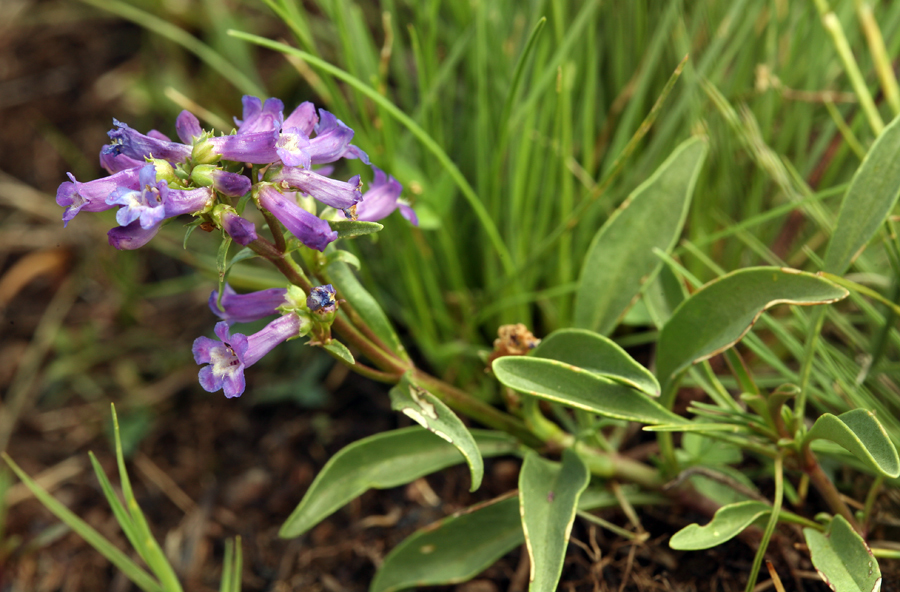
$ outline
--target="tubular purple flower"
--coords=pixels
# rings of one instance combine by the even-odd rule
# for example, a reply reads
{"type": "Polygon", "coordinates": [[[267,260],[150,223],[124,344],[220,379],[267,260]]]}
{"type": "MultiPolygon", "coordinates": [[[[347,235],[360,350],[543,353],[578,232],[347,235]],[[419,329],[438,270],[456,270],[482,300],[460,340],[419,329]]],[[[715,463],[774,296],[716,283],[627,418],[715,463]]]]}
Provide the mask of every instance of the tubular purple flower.
{"type": "Polygon", "coordinates": [[[100,153],[100,163],[101,167],[111,174],[114,174],[125,170],[139,168],[147,163],[143,160],[139,160],[131,158],[123,154],[115,155],[110,145],[104,145],[100,153]]]}
{"type": "Polygon", "coordinates": [[[251,133],[280,130],[284,119],[283,115],[284,105],[282,101],[276,98],[267,98],[264,104],[256,97],[246,95],[242,97],[243,109],[243,120],[234,119],[240,135],[251,133]]]}
{"type": "Polygon", "coordinates": [[[349,159],[360,159],[363,163],[367,165],[371,165],[370,159],[367,154],[356,146],[350,144],[341,156],[342,158],[349,159]]]}
{"type": "Polygon", "coordinates": [[[270,180],[311,196],[325,204],[337,209],[344,210],[349,208],[358,203],[362,197],[359,190],[360,184],[360,179],[359,175],[353,177],[347,182],[334,180],[305,169],[285,166],[275,172],[270,180]]]}
{"type": "Polygon", "coordinates": [[[177,164],[185,161],[191,154],[191,146],[169,141],[161,134],[157,132],[145,135],[140,133],[114,118],[114,123],[117,127],[109,131],[108,134],[112,142],[105,151],[115,155],[122,154],[134,159],[142,160],[147,157],[158,158],[177,164]]]}
{"type": "Polygon", "coordinates": [[[213,192],[210,188],[202,187],[188,190],[180,190],[169,188],[168,196],[164,203],[165,209],[165,218],[170,218],[185,214],[193,214],[201,212],[213,204],[215,197],[213,192]]]}
{"type": "Polygon", "coordinates": [[[93,212],[105,211],[114,207],[106,202],[106,198],[118,188],[135,189],[140,188],[139,169],[127,169],[109,176],[84,183],[78,182],[71,173],[67,173],[70,180],[62,183],[58,189],[56,199],[58,205],[66,207],[63,217],[65,227],[80,211],[93,212]]]}
{"type": "Polygon", "coordinates": [[[247,193],[250,189],[252,184],[250,179],[246,176],[241,174],[225,171],[220,168],[213,165],[201,164],[195,166],[191,172],[191,180],[198,185],[206,187],[211,186],[217,191],[229,197],[240,197],[247,193]]]}
{"type": "Polygon", "coordinates": [[[278,313],[277,307],[286,304],[286,298],[287,290],[282,288],[275,288],[244,294],[238,294],[229,284],[225,284],[221,301],[222,311],[217,307],[218,291],[212,291],[209,300],[209,306],[213,313],[230,326],[235,323],[249,323],[278,313]]]}
{"type": "Polygon", "coordinates": [[[165,204],[169,190],[167,181],[156,181],[156,168],[153,164],[140,168],[139,179],[140,183],[138,189],[132,189],[125,187],[118,187],[106,198],[106,203],[111,206],[118,205],[122,206],[116,214],[116,219],[120,226],[126,226],[138,220],[142,229],[149,229],[158,224],[166,217],[165,204]]]}
{"type": "Polygon", "coordinates": [[[195,340],[192,349],[196,364],[208,364],[199,371],[199,380],[202,387],[208,392],[223,390],[226,397],[231,398],[240,396],[245,390],[244,370],[257,362],[266,354],[279,344],[290,338],[299,336],[305,325],[297,314],[291,313],[273,321],[260,331],[248,337],[242,334],[230,335],[228,324],[224,322],[216,323],[215,332],[220,341],[201,336],[195,340]]]}
{"type": "Polygon", "coordinates": [[[278,130],[213,137],[209,138],[202,143],[210,147],[211,151],[219,155],[223,159],[238,162],[244,162],[254,164],[268,164],[278,161],[279,157],[276,146],[279,136],[278,130]]]}
{"type": "Polygon", "coordinates": [[[304,135],[309,136],[314,130],[318,120],[313,103],[307,101],[302,103],[286,118],[282,124],[283,128],[298,128],[304,135]]]}
{"type": "Polygon", "coordinates": [[[320,251],[324,250],[327,245],[337,239],[338,233],[331,229],[327,222],[300,207],[295,201],[285,196],[270,184],[263,184],[258,193],[259,205],[270,212],[298,239],[306,246],[320,251]]]}
{"type": "Polygon", "coordinates": [[[231,211],[225,209],[220,217],[222,227],[225,231],[231,237],[233,241],[243,246],[245,246],[258,239],[254,224],[231,211]]]}
{"type": "MultiPolygon", "coordinates": [[[[319,109],[319,123],[315,126],[316,137],[310,140],[309,152],[313,164],[325,164],[339,160],[347,150],[354,135],[354,131],[348,127],[327,110],[319,109]]],[[[289,163],[285,161],[286,165],[295,166],[289,163]]]]}
{"type": "Polygon", "coordinates": [[[283,163],[288,166],[300,167],[305,169],[309,169],[311,165],[311,154],[309,150],[311,143],[307,135],[302,132],[299,128],[287,128],[282,130],[276,142],[276,152],[283,163]]]}
{"type": "Polygon", "coordinates": [[[377,221],[383,219],[399,207],[402,215],[414,225],[418,226],[418,220],[414,211],[399,199],[403,187],[396,179],[373,166],[375,175],[369,189],[363,196],[356,209],[357,219],[363,221],[377,221]]]}
{"type": "Polygon", "coordinates": [[[141,247],[148,243],[157,233],[160,227],[159,224],[148,229],[141,228],[140,222],[136,221],[126,226],[120,226],[112,228],[108,233],[108,238],[109,244],[119,250],[133,250],[141,247]]]}
{"type": "Polygon", "coordinates": [[[178,116],[176,120],[176,132],[180,140],[187,145],[192,145],[195,138],[202,137],[203,131],[196,116],[184,109],[178,116]]]}

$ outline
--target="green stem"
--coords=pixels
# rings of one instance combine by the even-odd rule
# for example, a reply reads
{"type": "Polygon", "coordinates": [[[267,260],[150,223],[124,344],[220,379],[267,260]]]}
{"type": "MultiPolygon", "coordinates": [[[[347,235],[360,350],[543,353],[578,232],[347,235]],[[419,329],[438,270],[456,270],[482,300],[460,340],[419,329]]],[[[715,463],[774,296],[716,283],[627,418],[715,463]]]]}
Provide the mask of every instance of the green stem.
{"type": "Polygon", "coordinates": [[[283,254],[286,250],[286,242],[278,220],[268,211],[263,208],[259,208],[259,209],[266,221],[273,236],[275,249],[283,254]]]}
{"type": "Polygon", "coordinates": [[[807,345],[800,373],[800,391],[797,397],[795,405],[795,417],[801,422],[805,412],[805,406],[808,396],[810,377],[818,342],[824,323],[826,311],[824,307],[818,307],[814,314],[814,324],[812,333],[807,341],[807,345]]]}
{"type": "Polygon", "coordinates": [[[642,463],[616,453],[608,453],[592,447],[580,441],[574,443],[573,449],[581,458],[591,473],[597,476],[607,478],[613,478],[638,484],[649,489],[658,490],[662,488],[664,481],[660,471],[642,463]]]}
{"type": "Polygon", "coordinates": [[[752,592],[755,586],[757,579],[770,539],[777,525],[783,499],[783,458],[780,454],[775,460],[775,495],[772,511],[754,560],[749,579],[745,588],[745,592],[752,592]]]}
{"type": "Polygon", "coordinates": [[[878,475],[869,490],[864,504],[863,521],[862,527],[864,532],[868,532],[869,522],[875,502],[881,490],[884,480],[884,475],[878,475]]]}

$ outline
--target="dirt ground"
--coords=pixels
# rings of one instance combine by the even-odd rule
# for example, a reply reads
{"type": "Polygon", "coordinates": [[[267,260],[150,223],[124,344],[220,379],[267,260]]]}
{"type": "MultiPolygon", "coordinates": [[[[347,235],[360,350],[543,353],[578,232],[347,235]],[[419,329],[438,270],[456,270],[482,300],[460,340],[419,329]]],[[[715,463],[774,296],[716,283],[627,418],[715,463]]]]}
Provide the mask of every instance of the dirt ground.
{"type": "MultiPolygon", "coordinates": [[[[109,400],[117,403],[128,445],[133,445],[129,466],[138,500],[188,591],[217,590],[225,538],[241,535],[243,542],[245,591],[364,590],[386,553],[414,530],[471,504],[497,496],[515,487],[519,461],[509,458],[488,460],[484,488],[471,495],[465,467],[457,467],[393,490],[370,491],[297,540],[279,540],[276,532],[328,458],[351,441],[405,424],[390,410],[385,387],[305,359],[319,370],[301,373],[287,353],[260,367],[251,378],[251,388],[282,377],[321,374],[324,387],[309,389],[311,400],[262,402],[204,393],[197,383],[189,346],[196,335],[209,334],[214,320],[204,304],[209,286],[182,263],[157,252],[118,253],[106,245],[104,220],[81,216],[64,231],[53,195],[66,172],[75,170],[86,180],[99,173],[95,158],[119,105],[116,93],[105,94],[111,74],[140,68],[138,28],[109,19],[74,24],[53,15],[63,4],[46,2],[46,11],[35,14],[33,2],[22,2],[27,13],[15,13],[20,3],[0,4],[0,71],[0,392],[4,392],[0,436],[11,457],[76,513],[123,549],[128,548],[91,470],[87,452],[92,449],[109,475],[116,474],[109,436],[109,400]]],[[[691,521],[705,519],[674,507],[643,509],[640,520],[651,538],[638,546],[577,520],[559,589],[629,591],[740,591],[755,552],[738,540],[709,552],[681,553],[668,549],[668,536],[691,521]]],[[[78,537],[64,527],[17,483],[5,491],[6,523],[0,538],[0,591],[123,591],[137,589],[78,537]]],[[[770,555],[788,589],[827,590],[800,552],[797,534],[785,529],[770,555]]],[[[524,549],[517,549],[471,582],[450,589],[484,592],[527,590],[528,562],[524,549]]],[[[614,510],[602,516],[624,526],[627,518],[614,510]]],[[[886,576],[884,590],[896,589],[886,576]]],[[[761,574],[761,591],[770,578],[761,574]]]]}

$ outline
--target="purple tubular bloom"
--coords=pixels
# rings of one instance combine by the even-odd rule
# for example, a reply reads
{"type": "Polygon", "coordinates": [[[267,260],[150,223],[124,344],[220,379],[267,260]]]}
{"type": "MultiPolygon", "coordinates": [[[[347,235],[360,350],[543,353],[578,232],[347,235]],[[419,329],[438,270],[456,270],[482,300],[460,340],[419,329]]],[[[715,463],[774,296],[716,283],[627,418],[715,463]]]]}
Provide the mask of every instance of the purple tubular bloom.
{"type": "Polygon", "coordinates": [[[117,127],[109,131],[108,134],[112,142],[104,151],[115,155],[122,154],[134,159],[142,160],[148,157],[163,159],[175,164],[183,162],[191,156],[191,146],[169,141],[161,134],[157,132],[145,135],[134,130],[125,124],[114,119],[114,123],[117,127]]]}
{"type": "Polygon", "coordinates": [[[178,116],[176,120],[176,132],[180,140],[187,145],[192,145],[195,138],[199,137],[204,133],[196,116],[184,109],[178,116]]]}
{"type": "Polygon", "coordinates": [[[283,163],[288,166],[300,167],[308,170],[312,164],[310,148],[311,143],[307,135],[302,132],[299,128],[284,128],[280,134],[276,142],[276,152],[283,163]]]}
{"type": "Polygon", "coordinates": [[[213,184],[213,188],[223,194],[230,197],[240,197],[250,191],[252,185],[251,181],[247,176],[222,170],[213,170],[211,173],[213,184]]]}
{"type": "Polygon", "coordinates": [[[244,294],[238,294],[230,285],[225,284],[221,303],[223,311],[217,307],[218,291],[212,291],[209,300],[209,306],[213,313],[229,325],[236,323],[249,323],[278,313],[277,308],[285,304],[287,290],[282,288],[275,288],[244,294]]]}
{"type": "Polygon", "coordinates": [[[327,284],[314,287],[307,298],[306,302],[309,309],[313,312],[329,313],[335,311],[337,307],[336,292],[331,284],[327,284]]]}
{"type": "Polygon", "coordinates": [[[120,226],[126,226],[138,220],[142,229],[149,229],[159,224],[166,216],[166,209],[164,204],[168,197],[169,189],[166,181],[156,181],[156,169],[154,165],[148,165],[141,168],[139,174],[139,189],[133,189],[122,187],[118,187],[107,197],[106,202],[109,206],[122,205],[116,215],[116,219],[120,226]]]}
{"type": "Polygon", "coordinates": [[[263,185],[258,194],[259,202],[262,207],[270,212],[298,239],[306,246],[323,252],[327,245],[337,239],[338,233],[330,228],[328,223],[302,208],[298,204],[281,193],[270,185],[263,185]]]}
{"type": "Polygon", "coordinates": [[[100,154],[100,161],[101,167],[111,174],[113,174],[130,169],[139,168],[145,165],[145,161],[131,158],[122,154],[116,155],[110,145],[104,145],[100,154]]]}
{"type": "Polygon", "coordinates": [[[78,182],[72,174],[68,173],[70,180],[62,183],[58,188],[56,200],[58,205],[66,207],[63,217],[64,225],[68,224],[80,211],[93,212],[105,211],[114,207],[106,202],[107,197],[119,188],[136,189],[140,187],[139,174],[138,169],[127,169],[104,178],[98,179],[84,183],[78,182]]]}
{"type": "Polygon", "coordinates": [[[168,197],[165,201],[165,218],[169,218],[184,214],[191,214],[199,212],[211,205],[215,197],[211,189],[206,187],[185,190],[169,189],[168,193],[168,197]]]}
{"type": "Polygon", "coordinates": [[[403,216],[417,227],[418,220],[413,209],[400,201],[399,197],[403,186],[391,176],[387,175],[381,170],[373,166],[375,176],[370,188],[364,195],[356,210],[357,219],[363,221],[377,221],[383,219],[399,207],[403,216]]]}
{"type": "Polygon", "coordinates": [[[226,160],[256,164],[269,164],[279,160],[276,144],[279,135],[278,130],[213,137],[206,140],[212,147],[212,151],[226,160]]]}
{"type": "Polygon", "coordinates": [[[350,144],[341,156],[342,158],[349,159],[360,159],[364,164],[372,166],[370,160],[367,154],[356,146],[350,144]]]}
{"type": "Polygon", "coordinates": [[[138,220],[126,226],[113,227],[108,233],[108,238],[109,244],[119,250],[133,250],[145,245],[156,235],[160,227],[159,224],[148,229],[142,228],[138,220]]]}
{"type": "Polygon", "coordinates": [[[197,338],[194,342],[192,350],[196,364],[208,364],[199,371],[199,380],[202,387],[208,392],[223,390],[226,397],[231,398],[240,396],[245,390],[244,370],[257,362],[277,345],[292,337],[299,336],[302,324],[298,315],[291,313],[273,321],[260,331],[248,337],[242,334],[229,335],[228,323],[222,322],[216,324],[215,331],[219,341],[204,337],[197,338]]]}
{"type": "Polygon", "coordinates": [[[234,119],[239,129],[237,134],[244,134],[268,131],[278,131],[282,128],[284,106],[282,101],[276,98],[267,98],[264,105],[259,98],[247,95],[242,98],[243,108],[243,120],[234,119]]]}
{"type": "Polygon", "coordinates": [[[245,246],[258,239],[254,224],[233,212],[226,211],[221,214],[221,222],[222,226],[235,243],[245,246]]]}
{"type": "Polygon", "coordinates": [[[302,103],[283,121],[283,128],[298,128],[304,135],[309,136],[313,132],[316,127],[318,120],[313,103],[307,101],[302,103]]]}
{"type": "Polygon", "coordinates": [[[295,190],[311,196],[325,204],[336,209],[345,210],[356,204],[361,200],[362,196],[359,190],[360,179],[358,175],[353,177],[347,182],[343,182],[324,177],[311,171],[294,167],[285,166],[280,171],[276,172],[272,180],[277,183],[283,183],[295,190]]]}
{"type": "MultiPolygon", "coordinates": [[[[336,161],[346,152],[354,135],[354,131],[348,127],[327,110],[319,109],[320,118],[319,123],[315,126],[316,137],[310,141],[309,153],[313,164],[324,164],[336,161]]],[[[291,165],[286,160],[285,164],[291,165]]]]}

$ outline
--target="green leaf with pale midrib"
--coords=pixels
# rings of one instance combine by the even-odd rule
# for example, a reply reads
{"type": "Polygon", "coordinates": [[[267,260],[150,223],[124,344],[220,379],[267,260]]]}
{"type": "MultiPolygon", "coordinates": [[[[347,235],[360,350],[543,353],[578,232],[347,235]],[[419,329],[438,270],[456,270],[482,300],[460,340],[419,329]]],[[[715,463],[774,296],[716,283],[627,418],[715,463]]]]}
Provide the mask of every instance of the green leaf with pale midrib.
{"type": "Polygon", "coordinates": [[[823,269],[840,276],[845,272],[854,258],[866,245],[894,206],[900,194],[900,161],[897,157],[900,152],[900,116],[886,127],[873,144],[854,176],[842,202],[832,236],[825,255],[823,269]]]}
{"type": "Polygon", "coordinates": [[[655,247],[669,253],[674,246],[682,230],[695,184],[707,152],[706,142],[697,138],[692,138],[682,143],[648,180],[632,193],[596,234],[583,261],[579,282],[580,286],[575,299],[574,326],[607,334],[612,331],[644,284],[655,275],[661,264],[654,252],[655,247]]]}
{"type": "Polygon", "coordinates": [[[531,564],[530,592],[551,592],[556,590],[580,496],[587,486],[590,478],[589,472],[578,456],[570,448],[563,451],[562,464],[547,460],[532,452],[527,455],[519,476],[519,497],[523,528],[531,564]]]}
{"type": "Polygon", "coordinates": [[[804,528],[803,531],[815,568],[832,589],[841,592],[876,592],[880,587],[882,579],[879,565],[861,536],[856,532],[842,516],[838,515],[833,518],[824,534],[812,528],[804,528]]]}
{"type": "Polygon", "coordinates": [[[660,333],[657,357],[657,373],[664,390],[674,376],[694,363],[707,359],[731,346],[741,339],[764,311],[777,304],[811,305],[835,302],[847,296],[846,290],[816,275],[778,267],[756,267],[739,270],[725,275],[705,285],[677,308],[660,333]]]}
{"type": "MultiPolygon", "coordinates": [[[[351,444],[334,455],[320,472],[298,505],[281,528],[279,536],[289,538],[301,535],[333,512],[371,488],[382,489],[406,484],[420,477],[462,462],[464,458],[455,447],[419,426],[377,434],[351,444]]],[[[517,442],[506,434],[483,430],[471,430],[482,456],[494,456],[511,453],[517,449],[517,442]]]]}
{"type": "Polygon", "coordinates": [[[378,232],[383,229],[383,225],[376,222],[349,220],[328,221],[330,228],[338,233],[338,238],[352,238],[378,232]]]}
{"type": "Polygon", "coordinates": [[[476,443],[470,431],[447,405],[428,391],[412,383],[410,379],[411,371],[404,374],[400,382],[391,389],[390,394],[392,409],[402,412],[425,428],[454,445],[465,458],[471,472],[471,484],[470,491],[475,491],[480,487],[484,472],[484,464],[476,443]]]}
{"type": "Polygon", "coordinates": [[[805,444],[816,439],[824,439],[836,443],[877,471],[888,477],[895,478],[900,476],[900,457],[896,448],[884,428],[872,412],[864,409],[856,409],[837,416],[827,413],[819,417],[804,439],[805,444]]]}
{"type": "Polygon", "coordinates": [[[772,508],[770,505],[756,501],[744,501],[719,508],[709,523],[703,526],[696,524],[691,524],[681,530],[671,537],[669,544],[672,549],[681,550],[697,550],[711,548],[732,539],[759,518],[770,513],[772,508]]]}
{"type": "Polygon", "coordinates": [[[560,361],[587,370],[600,376],[632,387],[652,396],[658,396],[660,392],[659,385],[654,375],[632,358],[612,340],[593,332],[580,329],[563,329],[550,334],[530,353],[535,357],[560,361]]]}
{"type": "Polygon", "coordinates": [[[613,418],[652,424],[674,424],[686,422],[683,418],[667,410],[654,400],[634,389],[584,370],[558,361],[522,356],[505,356],[494,361],[492,366],[494,374],[502,384],[523,393],[613,418]]]}

